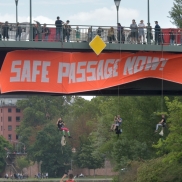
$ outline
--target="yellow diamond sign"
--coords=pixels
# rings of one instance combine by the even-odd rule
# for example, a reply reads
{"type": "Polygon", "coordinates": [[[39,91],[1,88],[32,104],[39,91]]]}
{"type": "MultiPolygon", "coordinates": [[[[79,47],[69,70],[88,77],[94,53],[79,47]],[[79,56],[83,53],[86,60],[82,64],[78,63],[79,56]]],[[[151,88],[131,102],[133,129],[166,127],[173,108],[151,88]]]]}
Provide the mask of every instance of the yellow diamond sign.
{"type": "Polygon", "coordinates": [[[89,43],[90,46],[97,55],[99,55],[103,50],[106,46],[105,42],[99,37],[101,36],[96,35],[93,40],[89,43]]]}

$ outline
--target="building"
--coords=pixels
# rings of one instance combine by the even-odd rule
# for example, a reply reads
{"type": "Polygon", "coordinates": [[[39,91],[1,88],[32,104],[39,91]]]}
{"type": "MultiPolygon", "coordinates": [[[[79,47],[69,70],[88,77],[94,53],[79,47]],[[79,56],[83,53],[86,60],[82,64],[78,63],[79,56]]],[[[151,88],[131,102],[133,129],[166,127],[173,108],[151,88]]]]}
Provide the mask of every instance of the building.
{"type": "Polygon", "coordinates": [[[16,128],[18,128],[20,124],[21,120],[23,116],[23,115],[22,111],[18,108],[17,108],[16,104],[18,100],[26,99],[26,96],[20,95],[12,95],[14,96],[6,95],[8,96],[1,95],[0,98],[0,135],[1,135],[6,139],[12,141],[16,141],[18,140],[18,136],[16,133],[16,128]]]}

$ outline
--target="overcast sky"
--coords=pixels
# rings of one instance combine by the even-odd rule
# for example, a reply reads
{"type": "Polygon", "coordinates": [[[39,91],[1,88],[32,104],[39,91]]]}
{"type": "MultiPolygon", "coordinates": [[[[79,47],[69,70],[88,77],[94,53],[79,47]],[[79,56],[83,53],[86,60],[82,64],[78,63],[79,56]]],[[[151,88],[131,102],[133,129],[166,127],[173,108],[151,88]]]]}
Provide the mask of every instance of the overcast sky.
{"type": "MultiPolygon", "coordinates": [[[[93,25],[112,26],[116,25],[117,18],[116,9],[114,2],[114,0],[32,0],[32,10],[33,18],[41,23],[54,24],[57,16],[60,16],[60,19],[64,21],[69,20],[72,25],[93,25]]],[[[126,27],[130,25],[132,19],[135,19],[138,24],[142,18],[146,24],[147,22],[147,0],[121,0],[119,12],[119,20],[122,25],[126,27]]],[[[164,28],[170,28],[175,27],[170,21],[170,20],[167,16],[170,14],[168,13],[173,5],[173,0],[150,0],[150,21],[152,26],[154,26],[154,21],[159,21],[159,25],[164,28]]],[[[15,16],[16,12],[15,0],[0,0],[0,22],[8,21],[14,23],[16,20],[15,16]]],[[[29,0],[19,0],[18,5],[18,22],[29,22],[29,0]]]]}

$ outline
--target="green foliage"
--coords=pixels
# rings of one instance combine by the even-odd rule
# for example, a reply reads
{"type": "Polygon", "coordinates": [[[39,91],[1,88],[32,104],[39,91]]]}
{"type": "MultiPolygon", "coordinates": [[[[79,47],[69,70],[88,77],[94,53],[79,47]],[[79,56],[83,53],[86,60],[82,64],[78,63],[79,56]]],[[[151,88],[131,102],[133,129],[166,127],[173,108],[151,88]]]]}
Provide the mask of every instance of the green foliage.
{"type": "Polygon", "coordinates": [[[23,110],[23,114],[24,116],[20,126],[17,130],[18,135],[22,137],[20,138],[23,143],[25,143],[27,150],[29,149],[29,146],[35,142],[36,137],[37,133],[43,129],[44,125],[45,125],[50,122],[56,123],[58,117],[64,117],[70,106],[69,104],[70,98],[68,97],[62,97],[42,96],[31,96],[26,100],[22,100],[18,102],[17,106],[21,109],[23,110]]]}
{"type": "Polygon", "coordinates": [[[169,154],[165,157],[166,161],[171,162],[175,161],[182,162],[182,134],[181,136],[182,130],[182,102],[180,102],[178,97],[177,96],[174,100],[170,101],[170,99],[166,97],[166,102],[168,109],[169,114],[167,122],[167,124],[169,128],[170,133],[169,134],[166,138],[165,140],[159,140],[158,144],[153,146],[158,149],[158,154],[162,155],[167,154],[169,154]]]}
{"type": "Polygon", "coordinates": [[[182,28],[182,0],[174,0],[172,9],[171,10],[169,13],[170,16],[168,17],[172,19],[172,23],[176,25],[177,27],[182,28]]]}
{"type": "Polygon", "coordinates": [[[164,158],[157,158],[149,161],[147,161],[141,165],[138,170],[137,181],[140,182],[161,182],[180,182],[182,179],[182,172],[181,174],[182,167],[181,163],[175,162],[170,163],[164,162],[164,158]]]}
{"type": "Polygon", "coordinates": [[[20,171],[22,171],[24,167],[25,168],[28,167],[30,165],[30,161],[28,160],[26,156],[20,156],[22,157],[17,157],[15,160],[16,167],[18,167],[20,171]]]}
{"type": "Polygon", "coordinates": [[[148,158],[148,148],[146,144],[147,143],[142,143],[136,140],[129,140],[126,138],[122,138],[122,140],[118,140],[118,141],[114,143],[112,154],[112,156],[116,163],[116,167],[115,165],[116,170],[121,170],[122,168],[126,168],[131,161],[143,160],[148,158]]]}
{"type": "Polygon", "coordinates": [[[70,169],[71,153],[71,149],[68,143],[66,146],[62,147],[60,142],[61,140],[62,135],[61,134],[57,129],[54,124],[50,123],[45,126],[43,130],[38,132],[35,143],[33,144],[29,150],[29,154],[28,155],[31,160],[34,161],[42,162],[42,172],[48,172],[50,177],[54,177],[63,175],[64,171],[70,169]]]}
{"type": "Polygon", "coordinates": [[[0,172],[2,172],[5,166],[5,159],[7,156],[8,152],[10,152],[12,148],[12,147],[8,141],[6,141],[6,139],[2,136],[0,136],[0,172]]]}
{"type": "Polygon", "coordinates": [[[83,141],[75,157],[76,161],[76,163],[79,167],[83,168],[94,169],[100,168],[104,166],[104,158],[105,156],[96,151],[93,145],[93,141],[89,140],[91,139],[86,139],[88,140],[83,141]]]}

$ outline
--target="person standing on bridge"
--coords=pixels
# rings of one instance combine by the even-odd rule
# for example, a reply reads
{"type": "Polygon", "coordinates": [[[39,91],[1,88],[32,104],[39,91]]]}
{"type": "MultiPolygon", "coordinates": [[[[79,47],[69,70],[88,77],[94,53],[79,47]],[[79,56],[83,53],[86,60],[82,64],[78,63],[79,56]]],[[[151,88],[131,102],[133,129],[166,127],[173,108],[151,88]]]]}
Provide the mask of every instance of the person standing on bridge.
{"type": "Polygon", "coordinates": [[[36,25],[38,37],[38,41],[42,41],[42,27],[40,23],[41,22],[39,22],[35,20],[33,21],[36,22],[36,25]]]}
{"type": "Polygon", "coordinates": [[[44,36],[44,41],[48,41],[50,33],[50,29],[47,27],[45,23],[44,22],[43,31],[42,29],[44,36]]]}
{"type": "Polygon", "coordinates": [[[57,41],[61,41],[62,43],[63,33],[63,26],[61,26],[65,23],[61,20],[60,21],[60,17],[58,15],[56,22],[55,20],[56,30],[56,39],[57,41]]]}
{"type": "Polygon", "coordinates": [[[145,43],[145,35],[144,31],[145,25],[143,21],[142,19],[138,25],[138,28],[139,32],[138,31],[139,37],[138,36],[139,39],[139,43],[142,43],[142,41],[144,45],[145,43]]]}
{"type": "Polygon", "coordinates": [[[8,31],[9,33],[9,28],[8,21],[6,21],[2,28],[3,34],[3,39],[5,40],[6,37],[8,42],[9,39],[9,35],[8,31]]]}
{"type": "Polygon", "coordinates": [[[0,21],[0,42],[2,39],[2,23],[0,21]]]}
{"type": "Polygon", "coordinates": [[[159,38],[161,31],[161,29],[159,25],[158,26],[158,21],[155,21],[155,25],[156,23],[155,28],[155,45],[158,45],[156,44],[160,45],[161,41],[160,40],[160,36],[159,38]]]}
{"type": "Polygon", "coordinates": [[[21,37],[22,29],[19,23],[20,22],[17,22],[16,27],[16,42],[18,37],[19,40],[20,42],[21,37]]]}
{"type": "Polygon", "coordinates": [[[175,35],[173,30],[172,29],[169,33],[170,39],[170,45],[174,45],[175,41],[175,35]]]}
{"type": "Polygon", "coordinates": [[[114,30],[114,28],[112,26],[108,31],[108,39],[109,43],[112,43],[112,41],[115,41],[114,30]]]}
{"type": "Polygon", "coordinates": [[[67,42],[70,42],[70,35],[72,30],[70,24],[69,26],[70,21],[68,19],[64,25],[63,34],[63,40],[64,42],[66,37],[67,42]]]}
{"type": "Polygon", "coordinates": [[[138,28],[136,23],[134,19],[133,18],[132,23],[130,26],[131,32],[131,42],[135,44],[136,43],[137,35],[138,28]]]}
{"type": "Polygon", "coordinates": [[[120,23],[117,23],[117,37],[118,43],[123,43],[123,32],[124,28],[122,27],[120,23]]]}

